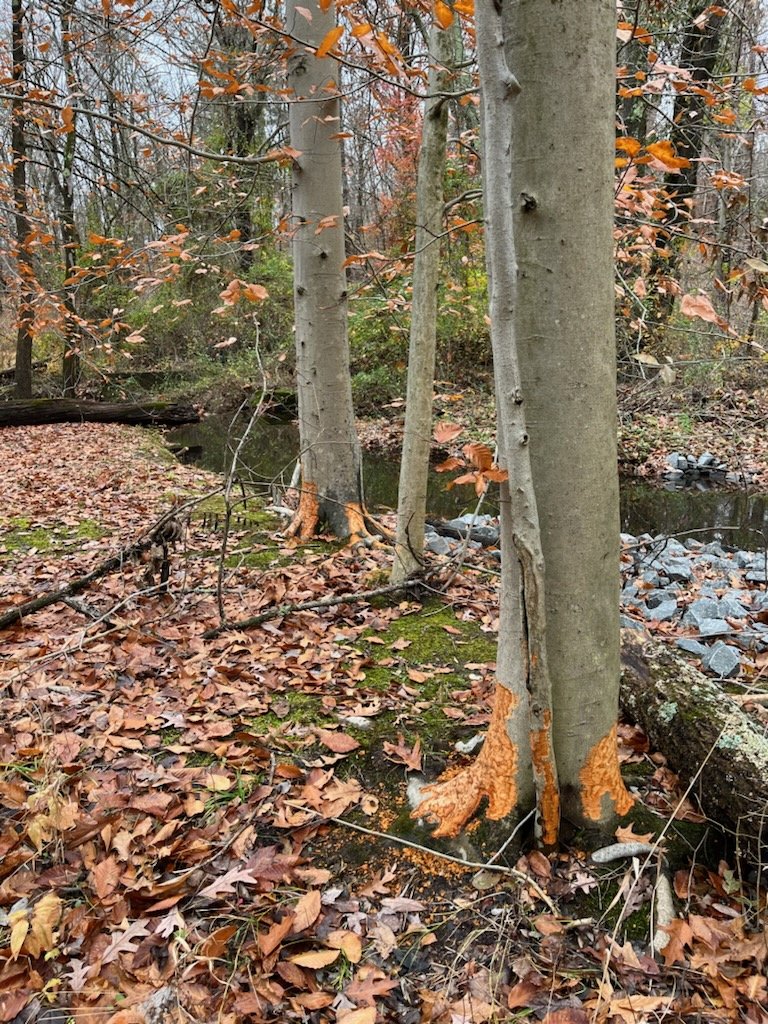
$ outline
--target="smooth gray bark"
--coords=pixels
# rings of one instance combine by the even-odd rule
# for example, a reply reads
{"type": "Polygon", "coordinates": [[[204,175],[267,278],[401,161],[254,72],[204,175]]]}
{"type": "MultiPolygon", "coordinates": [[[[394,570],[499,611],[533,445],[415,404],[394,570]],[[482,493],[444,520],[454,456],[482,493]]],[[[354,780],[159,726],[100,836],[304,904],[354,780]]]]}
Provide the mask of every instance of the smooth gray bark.
{"type": "Polygon", "coordinates": [[[445,29],[434,23],[430,37],[430,66],[427,86],[429,97],[425,102],[417,181],[415,251],[414,261],[405,424],[399,483],[396,544],[392,575],[393,582],[399,582],[420,568],[423,549],[428,472],[431,442],[433,395],[437,325],[437,296],[440,266],[440,240],[443,226],[444,178],[448,112],[447,103],[438,95],[450,88],[456,34],[452,26],[445,29]]]}
{"type": "Polygon", "coordinates": [[[502,489],[503,573],[499,638],[499,683],[513,691],[516,700],[513,721],[507,724],[510,738],[519,735],[521,710],[528,709],[530,740],[523,745],[517,760],[520,777],[531,770],[535,786],[538,816],[537,835],[549,844],[556,840],[559,823],[559,799],[556,764],[552,747],[552,704],[548,657],[547,609],[545,605],[545,569],[519,361],[517,335],[517,264],[511,172],[512,162],[512,115],[521,88],[506,59],[502,23],[491,4],[477,7],[477,43],[482,95],[481,118],[489,304],[497,407],[499,462],[510,478],[502,489]]]}
{"type": "Polygon", "coordinates": [[[26,136],[26,118],[24,110],[24,73],[25,69],[24,6],[21,0],[12,0],[12,74],[14,97],[11,103],[11,150],[16,260],[19,283],[15,369],[15,393],[18,398],[31,398],[32,391],[33,296],[30,284],[32,273],[26,248],[26,240],[30,232],[27,195],[26,166],[27,157],[26,136]]]}
{"type": "Polygon", "coordinates": [[[286,9],[286,29],[297,41],[288,61],[291,148],[298,151],[293,167],[293,238],[296,358],[300,432],[303,505],[293,531],[302,536],[311,535],[319,519],[341,538],[357,532],[356,511],[362,506],[360,451],[355,428],[349,365],[343,207],[338,64],[332,56],[317,58],[314,52],[335,26],[335,4],[323,11],[316,0],[304,4],[289,0],[286,9]],[[311,15],[311,21],[302,13],[306,9],[311,15]]]}
{"type": "Polygon", "coordinates": [[[613,265],[613,206],[615,7],[611,0],[565,3],[548,0],[512,0],[503,4],[505,46],[522,91],[513,108],[512,193],[517,260],[515,324],[546,573],[547,649],[553,691],[555,748],[565,816],[576,822],[595,824],[595,812],[602,821],[627,801],[608,765],[618,705],[619,667],[618,573],[619,523],[616,423],[613,265]],[[607,769],[606,778],[587,778],[598,761],[607,769]],[[589,809],[584,798],[587,784],[594,798],[589,809]]]}

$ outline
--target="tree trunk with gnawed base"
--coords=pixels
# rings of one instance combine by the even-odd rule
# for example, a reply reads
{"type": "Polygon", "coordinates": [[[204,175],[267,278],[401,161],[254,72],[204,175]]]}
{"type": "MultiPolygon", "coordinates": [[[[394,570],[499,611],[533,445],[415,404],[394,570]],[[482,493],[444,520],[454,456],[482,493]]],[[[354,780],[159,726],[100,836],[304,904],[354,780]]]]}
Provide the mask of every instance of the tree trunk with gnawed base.
{"type": "Polygon", "coordinates": [[[361,474],[361,458],[353,412],[347,327],[347,290],[345,260],[338,63],[330,53],[319,58],[314,54],[335,27],[335,4],[308,0],[304,6],[291,0],[286,5],[286,28],[294,40],[288,59],[290,142],[294,151],[292,195],[296,366],[301,454],[301,485],[299,511],[287,531],[298,538],[309,538],[323,524],[342,539],[365,532],[361,474]]]}

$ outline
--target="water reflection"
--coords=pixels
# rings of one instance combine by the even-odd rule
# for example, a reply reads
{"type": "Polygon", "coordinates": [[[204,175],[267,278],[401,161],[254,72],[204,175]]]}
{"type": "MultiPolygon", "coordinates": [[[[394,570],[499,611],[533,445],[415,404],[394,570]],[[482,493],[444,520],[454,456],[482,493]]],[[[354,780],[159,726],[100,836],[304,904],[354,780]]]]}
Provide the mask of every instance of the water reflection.
{"type": "MultiPolygon", "coordinates": [[[[719,532],[725,545],[755,550],[763,547],[768,537],[768,501],[766,496],[737,491],[688,489],[670,490],[635,481],[623,481],[621,491],[621,525],[624,532],[636,535],[644,533],[687,536],[692,534],[703,541],[713,540],[719,532]]],[[[291,477],[299,443],[296,423],[260,423],[255,424],[241,452],[242,476],[265,490],[273,483],[286,485],[291,477]]],[[[198,464],[217,472],[226,472],[244,425],[241,421],[231,430],[229,420],[211,417],[200,423],[175,429],[169,435],[169,440],[178,445],[200,447],[198,464]]],[[[367,454],[364,459],[365,499],[372,510],[396,508],[399,468],[395,460],[367,454]]],[[[432,472],[428,484],[428,510],[431,515],[449,518],[474,508],[473,491],[468,486],[446,491],[446,477],[432,472]]],[[[497,508],[492,495],[483,510],[493,514],[497,508]]]]}

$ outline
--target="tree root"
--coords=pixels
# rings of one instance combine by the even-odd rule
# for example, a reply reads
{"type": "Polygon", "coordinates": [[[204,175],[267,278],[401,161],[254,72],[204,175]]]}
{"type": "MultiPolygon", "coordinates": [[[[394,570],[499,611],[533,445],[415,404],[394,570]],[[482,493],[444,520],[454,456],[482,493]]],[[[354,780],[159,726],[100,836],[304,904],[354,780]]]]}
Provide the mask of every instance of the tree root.
{"type": "Polygon", "coordinates": [[[484,744],[475,761],[460,772],[426,787],[424,791],[425,797],[410,816],[414,818],[426,818],[437,825],[433,832],[434,837],[455,837],[475,813],[484,797],[488,799],[487,818],[500,821],[514,810],[517,800],[516,778],[518,759],[517,749],[508,736],[506,722],[517,703],[517,698],[504,686],[497,684],[492,717],[484,744]]]}

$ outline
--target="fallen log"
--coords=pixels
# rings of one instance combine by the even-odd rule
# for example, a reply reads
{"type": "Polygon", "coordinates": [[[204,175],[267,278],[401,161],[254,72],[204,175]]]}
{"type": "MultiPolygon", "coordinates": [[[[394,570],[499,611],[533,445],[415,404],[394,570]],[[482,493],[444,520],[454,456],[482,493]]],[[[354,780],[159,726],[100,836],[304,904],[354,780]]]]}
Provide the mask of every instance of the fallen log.
{"type": "MultiPolygon", "coordinates": [[[[0,381],[14,381],[15,379],[16,370],[15,365],[6,369],[0,370],[0,381]]],[[[32,371],[42,369],[47,365],[46,360],[40,360],[32,362],[32,371]]]]}
{"type": "Polygon", "coordinates": [[[645,730],[653,747],[663,752],[670,766],[687,786],[693,783],[692,791],[704,813],[734,838],[737,856],[756,863],[768,844],[768,738],[755,720],[713,680],[704,675],[682,656],[629,630],[622,632],[622,677],[620,697],[624,713],[645,730]]]}
{"type": "Polygon", "coordinates": [[[149,401],[137,403],[107,403],[69,399],[32,399],[28,400],[17,400],[0,403],[0,427],[40,425],[61,422],[107,422],[134,425],[175,425],[199,421],[200,413],[193,406],[169,402],[149,401]]]}

